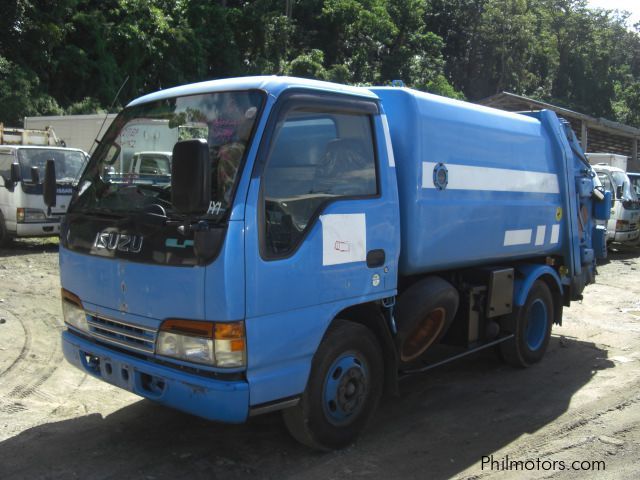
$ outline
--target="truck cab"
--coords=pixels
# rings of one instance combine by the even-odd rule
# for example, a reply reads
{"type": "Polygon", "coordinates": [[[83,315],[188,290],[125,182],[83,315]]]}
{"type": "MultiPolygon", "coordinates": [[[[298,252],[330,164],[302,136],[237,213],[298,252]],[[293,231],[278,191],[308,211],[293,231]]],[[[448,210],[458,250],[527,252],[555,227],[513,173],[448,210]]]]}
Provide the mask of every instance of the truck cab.
{"type": "Polygon", "coordinates": [[[0,145],[0,245],[6,244],[13,238],[55,236],[59,234],[60,220],[65,213],[71,197],[73,187],[89,157],[83,150],[45,145],[41,146],[27,145],[0,145]],[[57,204],[48,212],[42,198],[42,177],[47,160],[52,160],[56,166],[57,204]]]}
{"type": "Polygon", "coordinates": [[[612,196],[613,202],[611,216],[607,225],[607,238],[609,242],[632,242],[640,239],[640,202],[635,189],[625,171],[617,167],[603,164],[592,165],[604,189],[612,192],[612,196]]]}
{"type": "Polygon", "coordinates": [[[142,152],[137,152],[133,155],[129,172],[130,173],[146,175],[170,175],[171,169],[171,160],[172,152],[166,152],[144,151],[142,152]]]}

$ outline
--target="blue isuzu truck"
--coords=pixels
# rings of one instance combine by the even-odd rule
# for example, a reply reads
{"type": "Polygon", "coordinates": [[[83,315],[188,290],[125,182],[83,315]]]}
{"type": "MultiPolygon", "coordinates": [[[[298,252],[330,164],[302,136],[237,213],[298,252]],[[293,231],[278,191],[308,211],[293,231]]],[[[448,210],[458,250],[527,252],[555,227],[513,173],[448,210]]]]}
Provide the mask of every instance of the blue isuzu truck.
{"type": "MultiPolygon", "coordinates": [[[[584,286],[594,281],[596,259],[605,255],[605,230],[593,222],[608,217],[610,193],[594,187],[593,174],[568,124],[549,111],[514,114],[398,87],[364,88],[275,76],[219,80],[171,88],[134,100],[119,114],[94,153],[76,189],[61,229],[60,260],[63,311],[66,328],[61,337],[66,360],[86,373],[151,400],[213,421],[242,422],[254,415],[281,410],[288,429],[297,440],[320,449],[340,448],[351,443],[369,420],[383,394],[396,392],[399,378],[431,368],[430,355],[441,348],[463,354],[494,346],[506,362],[523,368],[539,361],[545,353],[553,324],[561,324],[563,307],[581,298],[584,286]],[[157,132],[174,138],[170,174],[129,175],[125,151],[136,149],[135,124],[154,122],[157,132]]],[[[46,203],[55,204],[55,195],[45,186],[46,203]]]]}

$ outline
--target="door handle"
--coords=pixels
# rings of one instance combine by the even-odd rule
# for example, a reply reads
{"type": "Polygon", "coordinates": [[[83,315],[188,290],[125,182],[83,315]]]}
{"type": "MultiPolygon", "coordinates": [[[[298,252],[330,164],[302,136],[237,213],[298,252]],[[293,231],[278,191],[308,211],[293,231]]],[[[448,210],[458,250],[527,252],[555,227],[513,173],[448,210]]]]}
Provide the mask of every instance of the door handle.
{"type": "Polygon", "coordinates": [[[385,262],[386,258],[385,251],[382,249],[374,249],[367,252],[366,258],[367,268],[375,268],[383,266],[385,262]]]}

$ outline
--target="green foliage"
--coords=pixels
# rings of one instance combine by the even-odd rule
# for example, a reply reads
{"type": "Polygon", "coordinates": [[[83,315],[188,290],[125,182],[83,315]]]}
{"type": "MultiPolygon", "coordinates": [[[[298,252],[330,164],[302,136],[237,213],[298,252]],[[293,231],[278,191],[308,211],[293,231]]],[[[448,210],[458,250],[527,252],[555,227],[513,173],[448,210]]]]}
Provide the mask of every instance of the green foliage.
{"type": "Polygon", "coordinates": [[[25,70],[0,55],[0,121],[9,126],[20,125],[25,115],[58,115],[64,113],[54,98],[47,94],[43,93],[39,90],[39,80],[33,73],[25,70]]]}
{"type": "Polygon", "coordinates": [[[73,115],[102,113],[105,111],[100,107],[100,102],[95,98],[90,97],[86,97],[80,101],[74,103],[67,107],[64,114],[73,115]]]}
{"type": "Polygon", "coordinates": [[[612,104],[613,111],[617,119],[621,122],[630,125],[634,125],[640,127],[640,81],[633,81],[626,86],[619,83],[615,85],[615,98],[612,104]]]}
{"type": "Polygon", "coordinates": [[[260,74],[285,74],[352,84],[387,84],[400,78],[407,86],[455,98],[479,99],[505,90],[552,102],[593,115],[607,117],[640,127],[640,33],[626,28],[624,16],[605,10],[589,10],[585,0],[257,0],[31,0],[9,2],[0,18],[0,121],[17,126],[25,115],[94,112],[109,108],[125,78],[129,79],[116,103],[117,107],[142,94],[175,85],[221,77],[260,74]]]}
{"type": "Polygon", "coordinates": [[[324,55],[322,51],[317,49],[313,49],[307,54],[302,54],[292,60],[289,64],[285,66],[284,72],[288,75],[305,78],[309,78],[323,80],[327,77],[327,72],[323,66],[324,60],[324,55]]]}

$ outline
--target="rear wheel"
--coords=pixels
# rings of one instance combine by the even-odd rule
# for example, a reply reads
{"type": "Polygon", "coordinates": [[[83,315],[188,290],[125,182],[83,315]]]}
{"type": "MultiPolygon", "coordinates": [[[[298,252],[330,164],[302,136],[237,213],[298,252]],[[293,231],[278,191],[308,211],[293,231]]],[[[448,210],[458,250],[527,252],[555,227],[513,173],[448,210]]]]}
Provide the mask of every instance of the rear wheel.
{"type": "Polygon", "coordinates": [[[284,421],[291,435],[305,445],[322,450],[330,450],[345,447],[355,440],[375,410],[381,396],[383,384],[383,365],[380,347],[373,333],[362,325],[338,319],[327,333],[315,355],[306,389],[298,405],[283,412],[284,421]]]}
{"type": "Polygon", "coordinates": [[[537,280],[533,285],[522,308],[507,319],[504,329],[514,334],[514,338],[499,345],[502,358],[508,363],[517,367],[527,367],[541,360],[545,353],[550,339],[552,325],[554,320],[554,307],[553,296],[545,282],[537,280]]]}

